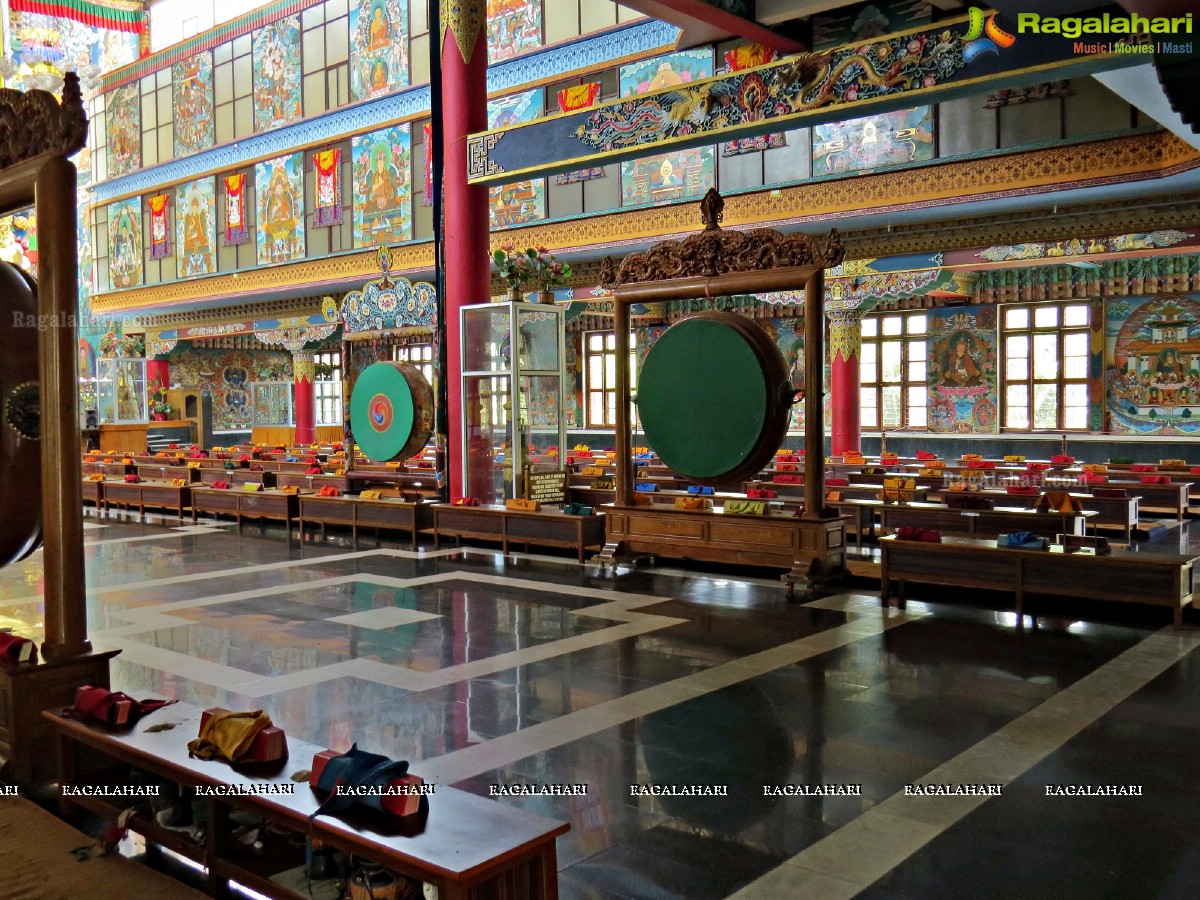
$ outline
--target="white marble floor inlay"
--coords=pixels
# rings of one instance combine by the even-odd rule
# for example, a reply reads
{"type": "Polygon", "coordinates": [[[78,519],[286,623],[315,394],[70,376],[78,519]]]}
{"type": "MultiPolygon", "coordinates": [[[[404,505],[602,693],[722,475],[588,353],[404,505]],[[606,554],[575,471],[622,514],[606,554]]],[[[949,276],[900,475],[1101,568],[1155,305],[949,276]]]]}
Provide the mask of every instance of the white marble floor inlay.
{"type": "MultiPolygon", "coordinates": [[[[1200,631],[1181,631],[1168,627],[1144,640],[919,779],[922,784],[1010,784],[1200,645],[1200,631]]],[[[898,793],[867,811],[733,895],[729,900],[775,900],[785,897],[849,900],[900,864],[989,799],[979,796],[924,797],[898,793]]]]}
{"type": "Polygon", "coordinates": [[[399,607],[383,607],[330,617],[327,621],[373,630],[380,630],[438,618],[438,615],[399,607]]]}

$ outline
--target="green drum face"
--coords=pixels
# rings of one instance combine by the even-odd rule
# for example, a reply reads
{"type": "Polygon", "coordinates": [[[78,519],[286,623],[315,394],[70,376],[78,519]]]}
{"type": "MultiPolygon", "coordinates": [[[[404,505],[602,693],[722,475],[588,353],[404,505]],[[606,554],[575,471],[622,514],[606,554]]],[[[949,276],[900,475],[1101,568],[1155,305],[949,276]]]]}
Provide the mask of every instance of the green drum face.
{"type": "Polygon", "coordinates": [[[646,440],[666,465],[679,474],[716,483],[730,483],[751,476],[771,459],[786,433],[790,407],[791,389],[785,363],[777,347],[755,323],[732,313],[703,313],[672,326],[650,347],[638,383],[638,408],[646,440]]]}
{"type": "Polygon", "coordinates": [[[428,443],[433,421],[433,397],[431,387],[419,370],[404,363],[380,362],[370,366],[362,372],[354,384],[350,405],[351,427],[355,441],[366,456],[373,461],[393,461],[407,459],[421,450],[428,443]]]}

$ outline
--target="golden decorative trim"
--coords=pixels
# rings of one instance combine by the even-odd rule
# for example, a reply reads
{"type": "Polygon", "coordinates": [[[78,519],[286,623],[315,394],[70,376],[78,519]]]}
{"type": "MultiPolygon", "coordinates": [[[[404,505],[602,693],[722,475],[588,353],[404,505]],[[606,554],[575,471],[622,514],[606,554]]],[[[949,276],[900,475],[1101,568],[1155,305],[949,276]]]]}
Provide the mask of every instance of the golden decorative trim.
{"type": "Polygon", "coordinates": [[[469,64],[481,33],[483,32],[486,20],[486,9],[483,0],[446,0],[442,4],[443,12],[441,34],[441,41],[444,54],[446,45],[446,32],[449,31],[453,36],[465,63],[469,64]]]}
{"type": "Polygon", "coordinates": [[[829,327],[829,336],[828,353],[831,360],[836,361],[839,354],[844,362],[848,363],[855,360],[861,348],[862,339],[861,314],[854,309],[845,311],[827,312],[829,327]]]}
{"type": "Polygon", "coordinates": [[[301,382],[313,383],[316,377],[315,362],[315,354],[311,351],[298,350],[292,352],[294,381],[301,382]]]}
{"type": "MultiPolygon", "coordinates": [[[[305,290],[328,292],[331,286],[343,285],[348,289],[378,275],[375,247],[353,253],[218,276],[93,295],[91,301],[93,311],[99,314],[135,311],[155,307],[184,305],[218,299],[231,301],[270,290],[305,290]]],[[[433,269],[433,244],[429,241],[403,245],[392,249],[393,272],[397,274],[423,273],[433,269]]]]}

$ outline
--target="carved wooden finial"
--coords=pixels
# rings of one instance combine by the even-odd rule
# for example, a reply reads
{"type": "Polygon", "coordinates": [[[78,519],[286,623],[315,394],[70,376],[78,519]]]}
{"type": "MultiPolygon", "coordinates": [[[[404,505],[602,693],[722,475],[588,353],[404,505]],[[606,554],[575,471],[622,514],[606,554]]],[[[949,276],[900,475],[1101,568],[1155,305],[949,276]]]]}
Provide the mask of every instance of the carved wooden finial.
{"type": "Polygon", "coordinates": [[[723,219],[724,200],[715,188],[710,188],[703,198],[700,205],[702,221],[706,230],[720,229],[720,223],[723,219]]]}

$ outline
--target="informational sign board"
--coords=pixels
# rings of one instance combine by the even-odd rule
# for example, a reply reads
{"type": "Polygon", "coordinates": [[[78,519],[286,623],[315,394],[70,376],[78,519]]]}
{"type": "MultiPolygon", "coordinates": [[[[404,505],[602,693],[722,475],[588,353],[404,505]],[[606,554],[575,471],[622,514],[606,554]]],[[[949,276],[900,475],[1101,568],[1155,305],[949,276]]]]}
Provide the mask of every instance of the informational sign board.
{"type": "Polygon", "coordinates": [[[534,500],[544,504],[566,503],[567,483],[567,472],[563,470],[551,471],[536,471],[532,469],[527,469],[525,478],[526,486],[526,499],[534,500]]]}

